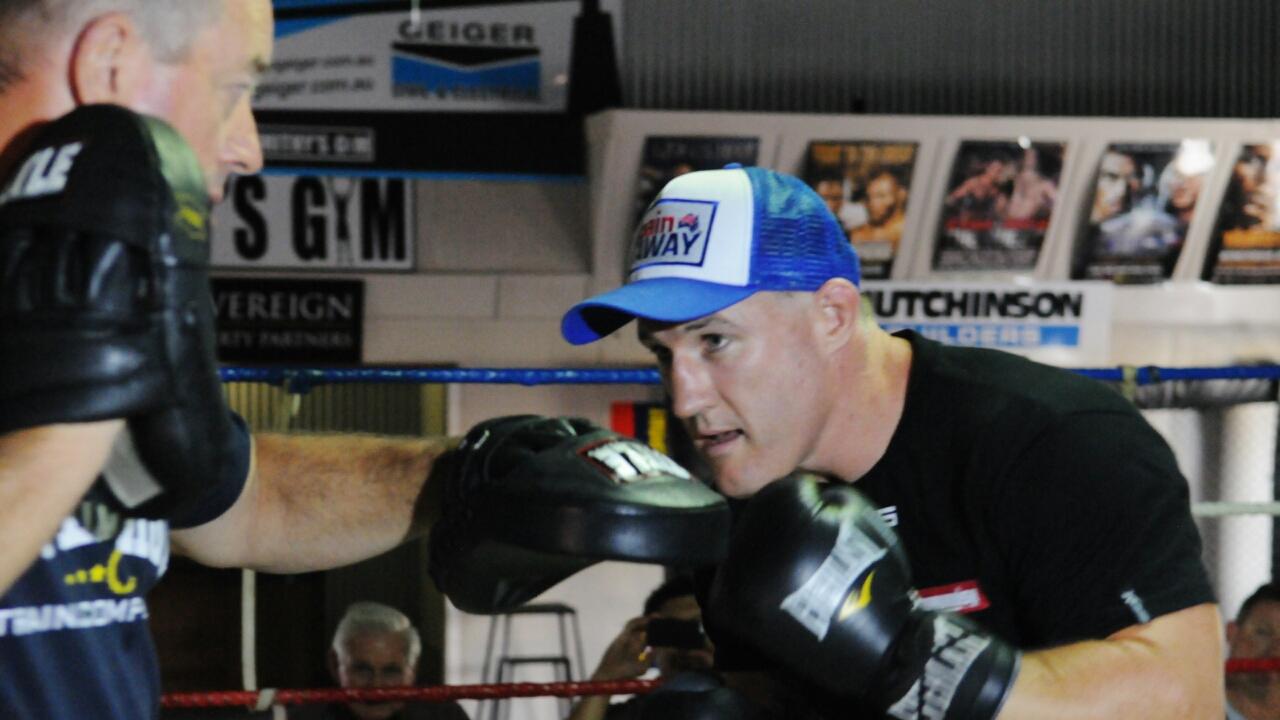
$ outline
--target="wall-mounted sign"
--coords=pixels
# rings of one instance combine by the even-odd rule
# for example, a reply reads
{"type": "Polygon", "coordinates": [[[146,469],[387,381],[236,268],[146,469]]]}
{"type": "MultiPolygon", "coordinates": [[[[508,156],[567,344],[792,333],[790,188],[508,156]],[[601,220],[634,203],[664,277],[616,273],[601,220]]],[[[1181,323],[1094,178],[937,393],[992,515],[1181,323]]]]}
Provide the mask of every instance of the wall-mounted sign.
{"type": "Polygon", "coordinates": [[[244,176],[233,180],[226,201],[215,208],[212,221],[212,262],[215,268],[347,271],[395,271],[412,270],[415,257],[415,219],[411,181],[400,178],[289,176],[244,176]]]}
{"type": "Polygon", "coordinates": [[[862,288],[881,326],[890,331],[912,329],[929,338],[951,345],[994,348],[1033,356],[1038,359],[1057,364],[1103,363],[1107,361],[1110,345],[1113,288],[1107,283],[1040,283],[1025,286],[1002,283],[933,283],[865,282],[862,288]]]}
{"type": "Polygon", "coordinates": [[[337,3],[322,0],[278,6],[273,63],[256,89],[254,108],[261,110],[435,111],[562,112],[566,107],[573,22],[582,5],[576,0],[431,8],[425,3],[415,13],[410,2],[337,3]]]}
{"type": "Polygon", "coordinates": [[[225,363],[324,365],[348,365],[361,363],[364,281],[249,278],[214,278],[211,283],[215,303],[218,359],[225,363]]]}

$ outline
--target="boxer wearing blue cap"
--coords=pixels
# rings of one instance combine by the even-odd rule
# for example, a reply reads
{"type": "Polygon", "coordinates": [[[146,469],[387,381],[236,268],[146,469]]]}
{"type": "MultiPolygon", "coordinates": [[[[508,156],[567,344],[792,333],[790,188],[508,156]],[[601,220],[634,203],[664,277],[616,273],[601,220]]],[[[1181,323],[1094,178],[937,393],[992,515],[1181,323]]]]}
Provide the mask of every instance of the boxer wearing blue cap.
{"type": "Polygon", "coordinates": [[[798,179],[765,169],[732,167],[680,175],[663,189],[636,227],[627,284],[573,306],[562,321],[563,336],[575,345],[591,342],[638,318],[640,338],[658,361],[674,413],[682,419],[721,493],[745,499],[726,561],[704,576],[700,601],[723,670],[766,673],[789,703],[808,696],[812,714],[904,718],[1153,718],[1221,716],[1223,699],[1218,615],[1190,515],[1187,486],[1166,443],[1125,400],[1091,380],[997,351],[946,347],[909,332],[889,334],[876,325],[859,295],[858,259],[822,200],[798,179]]]}

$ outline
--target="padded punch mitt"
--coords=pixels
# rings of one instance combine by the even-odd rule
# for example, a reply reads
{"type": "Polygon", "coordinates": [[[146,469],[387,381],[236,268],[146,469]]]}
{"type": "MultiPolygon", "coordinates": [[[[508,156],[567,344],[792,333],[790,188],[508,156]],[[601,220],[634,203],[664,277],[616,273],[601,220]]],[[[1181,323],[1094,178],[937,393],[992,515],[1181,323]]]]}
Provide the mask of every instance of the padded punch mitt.
{"type": "Polygon", "coordinates": [[[460,609],[474,613],[501,613],[519,606],[571,575],[603,559],[670,565],[696,566],[718,562],[727,552],[730,518],[726,501],[669,458],[646,445],[583,420],[526,415],[498,418],[480,423],[467,434],[460,446],[436,459],[428,483],[443,483],[441,516],[431,531],[429,572],[439,589],[460,609]]]}

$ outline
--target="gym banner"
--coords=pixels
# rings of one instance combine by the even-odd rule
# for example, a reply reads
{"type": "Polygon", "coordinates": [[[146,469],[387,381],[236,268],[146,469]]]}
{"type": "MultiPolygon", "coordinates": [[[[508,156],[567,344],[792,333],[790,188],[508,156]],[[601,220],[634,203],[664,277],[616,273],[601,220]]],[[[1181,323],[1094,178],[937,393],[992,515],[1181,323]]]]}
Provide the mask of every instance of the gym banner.
{"type": "Polygon", "coordinates": [[[1005,283],[934,283],[864,282],[863,293],[882,327],[890,331],[911,329],[928,338],[952,345],[992,348],[1026,354],[1053,364],[1096,364],[1109,362],[1113,288],[1108,282],[1040,283],[1032,285],[1012,285],[1005,283]]]}
{"type": "Polygon", "coordinates": [[[395,111],[400,112],[563,112],[566,107],[573,22],[581,7],[579,0],[443,7],[423,3],[415,10],[412,2],[278,2],[274,59],[257,88],[254,101],[255,110],[395,111]]]}
{"type": "Polygon", "coordinates": [[[361,363],[364,281],[243,278],[215,278],[211,281],[216,315],[217,356],[221,362],[255,364],[353,365],[361,363]]]}
{"type": "Polygon", "coordinates": [[[262,175],[234,178],[225,201],[215,208],[212,220],[211,254],[214,268],[343,271],[406,271],[414,269],[416,232],[412,182],[403,178],[343,177],[262,175]]]}

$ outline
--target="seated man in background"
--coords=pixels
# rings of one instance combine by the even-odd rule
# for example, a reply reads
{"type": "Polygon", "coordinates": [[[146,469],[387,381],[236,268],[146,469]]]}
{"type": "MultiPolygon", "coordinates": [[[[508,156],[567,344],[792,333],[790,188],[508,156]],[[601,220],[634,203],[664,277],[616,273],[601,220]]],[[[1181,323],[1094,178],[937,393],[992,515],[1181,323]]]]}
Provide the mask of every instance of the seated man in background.
{"type": "MultiPolygon", "coordinates": [[[[701,613],[695,597],[692,580],[686,576],[675,576],[657,587],[647,598],[643,607],[643,616],[628,620],[621,632],[608,646],[590,680],[595,681],[613,681],[639,678],[651,668],[656,668],[664,682],[683,673],[705,675],[701,679],[710,684],[718,682],[710,673],[713,659],[711,643],[701,628],[701,613]]],[[[628,718],[634,717],[635,699],[616,705],[609,705],[610,695],[585,696],[574,707],[569,720],[592,720],[628,718]]]]}
{"type": "MultiPolygon", "coordinates": [[[[415,684],[421,645],[419,633],[405,614],[389,606],[372,602],[357,602],[350,605],[337,626],[327,660],[330,673],[341,688],[403,687],[415,684]]],[[[353,702],[342,705],[335,704],[300,706],[288,709],[288,717],[292,720],[466,720],[467,716],[456,702],[407,704],[400,702],[375,703],[353,702]]]]}
{"type": "MultiPolygon", "coordinates": [[[[1235,621],[1227,624],[1227,640],[1230,659],[1261,658],[1274,658],[1280,655],[1280,585],[1272,582],[1261,586],[1243,602],[1235,621]]],[[[1226,675],[1227,717],[1231,720],[1260,720],[1280,717],[1280,672],[1239,672],[1226,675]]]]}

